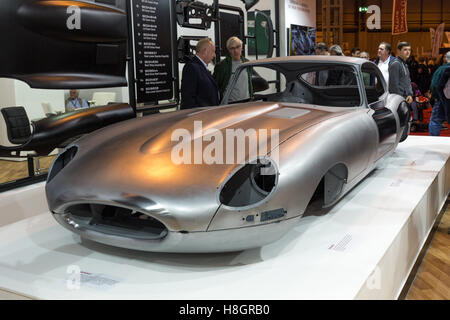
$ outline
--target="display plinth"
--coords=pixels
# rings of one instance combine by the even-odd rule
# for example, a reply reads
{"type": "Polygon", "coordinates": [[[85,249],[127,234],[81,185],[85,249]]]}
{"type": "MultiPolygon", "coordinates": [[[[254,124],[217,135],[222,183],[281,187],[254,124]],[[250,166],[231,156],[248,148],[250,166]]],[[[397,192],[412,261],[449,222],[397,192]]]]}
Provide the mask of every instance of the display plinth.
{"type": "MultiPolygon", "coordinates": [[[[399,146],[395,153],[328,212],[320,215],[309,215],[302,218],[298,225],[277,242],[258,249],[234,253],[214,254],[161,254],[126,250],[84,241],[57,224],[49,213],[41,213],[37,210],[36,215],[0,228],[0,288],[39,299],[262,299],[397,299],[446,199],[450,186],[450,139],[446,138],[412,136],[399,146]]],[[[13,211],[6,212],[7,203],[0,202],[1,215],[15,215],[13,211]]]]}
{"type": "Polygon", "coordinates": [[[45,182],[38,183],[14,190],[4,192],[0,192],[0,227],[2,227],[33,216],[43,213],[48,213],[48,206],[45,195],[45,182]]]}

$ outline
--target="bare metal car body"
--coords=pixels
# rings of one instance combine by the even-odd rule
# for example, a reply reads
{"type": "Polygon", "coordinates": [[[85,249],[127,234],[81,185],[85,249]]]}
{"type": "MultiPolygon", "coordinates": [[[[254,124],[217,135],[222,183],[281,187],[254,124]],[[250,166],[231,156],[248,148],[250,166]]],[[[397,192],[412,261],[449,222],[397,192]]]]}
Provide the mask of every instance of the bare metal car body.
{"type": "MultiPolygon", "coordinates": [[[[362,59],[322,57],[295,57],[260,60],[244,64],[239,70],[250,67],[266,66],[284,73],[286,85],[282,98],[271,95],[252,101],[210,108],[185,110],[130,120],[110,126],[84,137],[68,147],[54,162],[47,181],[46,192],[50,210],[60,224],[83,238],[118,247],[157,252],[220,252],[240,250],[262,246],[280,238],[298,222],[311,202],[318,201],[322,207],[332,206],[374,169],[379,160],[391,154],[408,129],[409,113],[402,97],[388,93],[383,78],[375,65],[362,59]],[[256,163],[216,164],[174,164],[171,157],[176,142],[171,140],[173,131],[181,128],[192,132],[196,121],[201,121],[204,128],[213,128],[220,132],[230,129],[279,129],[279,144],[268,147],[266,152],[258,153],[256,163]],[[350,92],[359,93],[360,101],[345,107],[345,101],[352,98],[344,96],[337,106],[317,106],[312,99],[317,96],[325,102],[331,89],[306,84],[295,70],[307,71],[323,65],[326,71],[335,66],[345,67],[356,76],[350,92]],[[378,95],[375,102],[363,74],[364,70],[377,77],[378,95]],[[264,165],[271,167],[274,173],[265,180],[261,179],[261,169],[264,165]],[[302,92],[301,103],[295,102],[298,96],[289,91],[292,80],[297,84],[295,93],[302,92]],[[276,152],[279,158],[275,163],[271,157],[276,152]]],[[[236,81],[239,71],[231,81],[230,88],[236,81]]],[[[227,102],[231,89],[226,93],[223,101],[227,102]]],[[[192,143],[203,136],[193,136],[192,143]]],[[[224,146],[223,153],[232,152],[224,146]]]]}

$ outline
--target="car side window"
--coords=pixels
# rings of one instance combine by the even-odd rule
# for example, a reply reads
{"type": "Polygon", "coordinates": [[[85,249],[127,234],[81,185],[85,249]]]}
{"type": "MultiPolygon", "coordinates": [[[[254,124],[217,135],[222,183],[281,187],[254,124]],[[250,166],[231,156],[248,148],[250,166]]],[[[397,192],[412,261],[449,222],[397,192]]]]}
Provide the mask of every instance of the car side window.
{"type": "Polygon", "coordinates": [[[314,66],[314,70],[309,70],[298,75],[298,79],[308,87],[309,87],[313,100],[313,104],[325,106],[346,107],[352,107],[361,106],[361,100],[357,78],[357,74],[353,68],[343,65],[333,65],[321,66],[314,66]]]}
{"type": "Polygon", "coordinates": [[[334,87],[354,85],[355,87],[357,84],[357,80],[355,72],[351,69],[339,66],[335,66],[324,69],[319,69],[315,71],[304,73],[300,75],[301,79],[310,85],[318,88],[325,89],[322,87],[334,87]]]}
{"type": "Polygon", "coordinates": [[[222,101],[223,104],[246,102],[247,101],[264,101],[309,104],[330,107],[359,107],[363,105],[358,80],[359,75],[357,70],[353,65],[337,63],[318,64],[314,62],[299,63],[295,61],[290,63],[285,63],[251,66],[251,91],[246,85],[248,78],[243,81],[238,81],[242,73],[248,74],[247,69],[241,68],[233,77],[222,101]],[[277,70],[280,74],[280,90],[277,90],[277,70]],[[234,98],[235,93],[242,93],[243,98],[234,98]]]}
{"type": "Polygon", "coordinates": [[[375,65],[367,63],[362,66],[362,73],[363,83],[368,102],[370,104],[379,101],[381,97],[385,92],[384,81],[382,78],[381,74],[375,65]]]}
{"type": "MultiPolygon", "coordinates": [[[[279,94],[277,87],[277,71],[271,68],[262,66],[253,66],[251,67],[238,69],[234,75],[237,81],[233,82],[233,78],[230,79],[222,104],[230,104],[239,103],[257,100],[268,100],[279,94]],[[249,75],[251,75],[251,86],[249,86],[249,75]]],[[[284,91],[286,87],[286,77],[280,72],[280,83],[281,91],[284,91]]]]}

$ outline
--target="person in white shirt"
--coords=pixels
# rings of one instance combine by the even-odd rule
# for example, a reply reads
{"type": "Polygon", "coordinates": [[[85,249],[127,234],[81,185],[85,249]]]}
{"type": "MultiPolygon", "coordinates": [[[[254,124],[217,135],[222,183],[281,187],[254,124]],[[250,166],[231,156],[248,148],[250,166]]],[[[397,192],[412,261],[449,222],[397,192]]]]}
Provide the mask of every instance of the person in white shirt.
{"type": "Polygon", "coordinates": [[[378,51],[378,57],[374,62],[379,68],[382,73],[387,85],[388,85],[389,81],[389,65],[390,61],[395,58],[391,55],[391,49],[392,51],[390,44],[386,42],[382,42],[379,44],[378,51]]]}
{"type": "Polygon", "coordinates": [[[69,92],[69,98],[66,102],[66,112],[74,111],[75,110],[89,108],[89,106],[86,100],[84,99],[79,98],[79,91],[75,89],[71,89],[69,92]]]}

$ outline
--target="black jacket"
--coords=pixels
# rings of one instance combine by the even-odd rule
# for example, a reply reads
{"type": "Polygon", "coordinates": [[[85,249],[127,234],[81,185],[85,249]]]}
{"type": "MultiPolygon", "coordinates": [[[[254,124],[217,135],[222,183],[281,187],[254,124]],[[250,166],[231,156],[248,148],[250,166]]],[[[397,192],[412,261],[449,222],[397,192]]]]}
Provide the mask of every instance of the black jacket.
{"type": "Polygon", "coordinates": [[[437,88],[439,100],[441,105],[440,110],[437,112],[440,113],[441,118],[443,118],[448,122],[446,123],[450,123],[450,99],[446,98],[443,91],[446,84],[450,79],[450,66],[448,66],[445,70],[440,77],[437,88]]]}
{"type": "Polygon", "coordinates": [[[209,71],[196,56],[184,66],[182,74],[181,93],[181,109],[186,109],[198,107],[213,106],[219,105],[220,101],[219,98],[219,88],[217,84],[209,71]]]}
{"type": "Polygon", "coordinates": [[[389,92],[401,95],[405,98],[409,96],[413,97],[413,92],[412,92],[410,75],[408,67],[405,61],[398,57],[395,57],[389,64],[389,92]]]}

